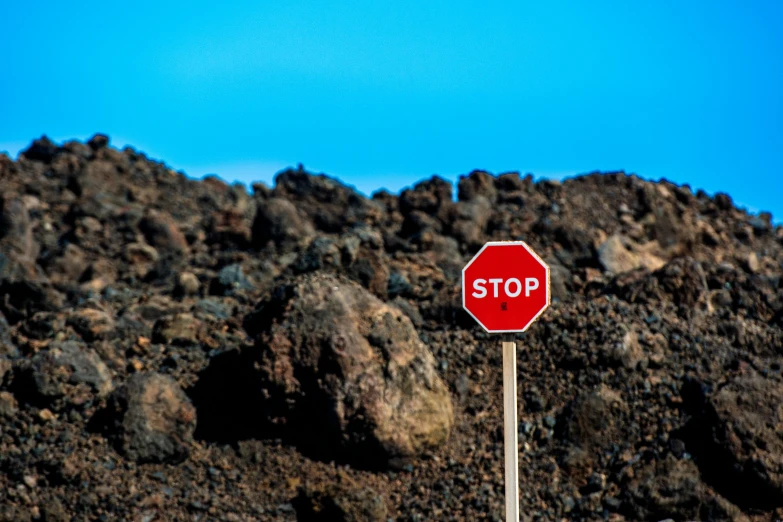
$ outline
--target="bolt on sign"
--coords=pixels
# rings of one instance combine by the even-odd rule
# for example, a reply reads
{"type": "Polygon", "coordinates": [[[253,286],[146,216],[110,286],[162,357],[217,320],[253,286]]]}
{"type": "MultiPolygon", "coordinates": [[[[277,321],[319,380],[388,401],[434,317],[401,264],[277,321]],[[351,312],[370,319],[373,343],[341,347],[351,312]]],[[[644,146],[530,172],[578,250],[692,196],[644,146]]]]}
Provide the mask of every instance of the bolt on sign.
{"type": "MultiPolygon", "coordinates": [[[[463,307],[487,332],[508,334],[526,331],[550,304],[550,270],[546,263],[523,241],[488,242],[462,270],[462,291],[463,307]]],[[[519,522],[517,395],[516,343],[508,337],[502,342],[503,360],[504,432],[506,518],[506,522],[519,522]]]]}

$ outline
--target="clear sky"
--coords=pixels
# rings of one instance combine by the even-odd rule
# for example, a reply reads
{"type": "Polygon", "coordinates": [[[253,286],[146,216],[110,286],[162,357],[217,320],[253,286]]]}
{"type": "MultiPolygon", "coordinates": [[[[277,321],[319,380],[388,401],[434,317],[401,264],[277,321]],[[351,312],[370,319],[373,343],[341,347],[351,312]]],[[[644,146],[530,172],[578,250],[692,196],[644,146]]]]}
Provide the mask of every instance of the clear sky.
{"type": "Polygon", "coordinates": [[[164,2],[25,2],[8,0],[0,8],[0,147],[13,155],[42,133],[56,140],[85,139],[97,131],[109,134],[115,146],[129,144],[195,177],[214,172],[229,181],[271,180],[276,170],[302,162],[307,169],[333,175],[369,194],[382,186],[394,191],[435,173],[452,179],[477,167],[498,173],[513,170],[545,177],[561,177],[589,171],[623,169],[650,179],[665,178],[710,192],[725,191],[752,211],[769,210],[781,221],[783,205],[783,1],[556,1],[410,1],[164,2]]]}

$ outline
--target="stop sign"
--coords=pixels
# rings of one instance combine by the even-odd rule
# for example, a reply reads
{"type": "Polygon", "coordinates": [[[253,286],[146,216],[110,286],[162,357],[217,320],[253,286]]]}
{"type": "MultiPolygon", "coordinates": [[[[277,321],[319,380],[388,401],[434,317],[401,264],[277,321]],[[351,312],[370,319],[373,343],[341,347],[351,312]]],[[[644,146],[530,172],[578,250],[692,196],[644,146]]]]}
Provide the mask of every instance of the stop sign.
{"type": "Polygon", "coordinates": [[[508,242],[488,242],[482,248],[464,268],[462,272],[462,295],[464,308],[488,333],[524,332],[550,304],[550,274],[549,267],[526,243],[519,241],[508,242]]]}

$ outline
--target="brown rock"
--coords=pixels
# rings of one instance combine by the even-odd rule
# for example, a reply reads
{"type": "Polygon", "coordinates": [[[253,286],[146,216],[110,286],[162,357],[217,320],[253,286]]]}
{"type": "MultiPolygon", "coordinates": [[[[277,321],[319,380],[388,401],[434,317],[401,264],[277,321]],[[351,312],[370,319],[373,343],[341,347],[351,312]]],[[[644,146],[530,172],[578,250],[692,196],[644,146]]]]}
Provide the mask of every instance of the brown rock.
{"type": "Polygon", "coordinates": [[[4,357],[0,356],[0,386],[1,388],[5,383],[7,375],[10,377],[13,364],[9,360],[4,357]]]}
{"type": "Polygon", "coordinates": [[[627,515],[633,520],[661,520],[674,518],[685,520],[728,520],[736,522],[748,522],[749,520],[737,507],[721,497],[713,493],[701,482],[699,470],[692,460],[678,460],[670,455],[664,459],[644,467],[639,471],[637,476],[628,486],[626,496],[628,511],[627,515]]]}
{"type": "Polygon", "coordinates": [[[116,281],[118,273],[117,269],[113,262],[104,258],[100,258],[89,265],[83,274],[81,280],[81,287],[85,290],[90,290],[94,292],[99,292],[116,281]]]}
{"type": "Polygon", "coordinates": [[[597,447],[603,447],[611,442],[616,435],[618,427],[621,423],[617,420],[618,414],[627,410],[627,407],[618,393],[602,385],[597,389],[583,394],[577,397],[564,408],[558,423],[558,431],[563,438],[577,446],[587,450],[597,447]]]}
{"type": "Polygon", "coordinates": [[[16,414],[18,406],[17,401],[11,393],[3,391],[0,391],[0,417],[11,418],[16,414]]]}
{"type": "Polygon", "coordinates": [[[25,375],[29,380],[37,396],[46,403],[51,405],[56,399],[65,398],[69,403],[79,405],[90,399],[94,395],[100,397],[107,395],[113,388],[111,374],[107,366],[95,352],[76,342],[69,341],[60,343],[53,343],[48,350],[40,352],[33,357],[31,367],[25,375]]]}
{"type": "Polygon", "coordinates": [[[154,263],[158,261],[159,257],[158,251],[153,247],[144,243],[130,243],[125,249],[124,257],[138,277],[144,277],[152,267],[154,263]]]}
{"type": "Polygon", "coordinates": [[[208,238],[210,243],[217,243],[229,246],[234,246],[238,248],[247,248],[250,244],[252,237],[252,232],[250,223],[244,212],[240,209],[230,208],[214,213],[209,224],[209,233],[208,238]]]}
{"type": "Polygon", "coordinates": [[[99,194],[103,192],[119,192],[117,169],[115,165],[109,161],[99,159],[87,162],[83,170],[70,179],[69,187],[78,197],[87,198],[94,198],[99,194]]]}
{"type": "Polygon", "coordinates": [[[458,185],[458,199],[461,201],[470,201],[478,197],[482,197],[491,202],[494,202],[498,191],[495,187],[495,178],[487,172],[475,170],[467,176],[461,176],[458,185]]]}
{"type": "Polygon", "coordinates": [[[42,136],[42,137],[34,141],[22,154],[25,158],[36,161],[46,162],[47,163],[51,161],[57,152],[58,146],[45,135],[42,136]]]}
{"type": "Polygon", "coordinates": [[[385,256],[381,251],[362,248],[346,267],[347,274],[378,297],[385,298],[387,294],[389,276],[390,272],[385,256]]]}
{"type": "Polygon", "coordinates": [[[144,235],[148,243],[157,249],[160,250],[178,253],[185,253],[188,249],[188,244],[184,235],[180,230],[173,218],[165,212],[150,210],[139,223],[139,228],[144,235]]]}
{"type": "Polygon", "coordinates": [[[570,271],[560,263],[557,259],[550,257],[546,261],[550,269],[551,298],[563,301],[567,300],[569,296],[569,291],[568,289],[571,283],[572,275],[570,271]]]}
{"type": "Polygon", "coordinates": [[[56,419],[57,419],[57,417],[53,412],[46,408],[42,408],[38,413],[38,418],[43,422],[50,422],[56,419]]]}
{"type": "Polygon", "coordinates": [[[188,457],[196,422],[196,412],[190,401],[177,383],[170,377],[155,373],[137,373],[130,377],[127,383],[113,394],[107,413],[113,422],[109,428],[120,450],[130,459],[140,462],[178,462],[188,457]]]}
{"type": "Polygon", "coordinates": [[[433,357],[418,337],[409,319],[399,310],[383,303],[357,285],[329,276],[307,275],[279,288],[270,300],[262,304],[264,324],[258,342],[261,375],[280,415],[295,422],[307,422],[307,430],[317,429],[322,435],[318,440],[326,454],[348,456],[365,465],[383,465],[403,462],[443,443],[448,436],[453,420],[452,404],[448,391],[435,370],[433,357]]]}
{"type": "Polygon", "coordinates": [[[343,475],[338,482],[334,483],[302,487],[293,503],[297,513],[297,520],[304,522],[386,522],[388,518],[388,512],[383,498],[379,493],[368,487],[364,487],[343,475]]]}
{"type": "Polygon", "coordinates": [[[485,232],[488,221],[492,211],[491,200],[482,195],[471,196],[469,201],[465,202],[461,202],[455,205],[455,217],[451,227],[451,234],[461,243],[465,243],[470,249],[478,249],[485,241],[485,232]]]}
{"type": "Polygon", "coordinates": [[[274,196],[293,202],[304,218],[318,229],[328,233],[339,233],[359,223],[372,224],[379,222],[383,209],[375,202],[367,199],[352,188],[324,175],[310,175],[301,166],[297,169],[289,169],[277,175],[274,196]]]}
{"type": "Polygon", "coordinates": [[[453,192],[453,185],[449,182],[437,176],[430,178],[417,184],[411,189],[406,189],[401,193],[399,202],[401,211],[405,216],[413,211],[419,211],[434,217],[440,221],[445,222],[453,204],[452,196],[453,192]]]}
{"type": "Polygon", "coordinates": [[[187,345],[197,343],[202,329],[202,323],[190,313],[179,313],[174,315],[161,318],[154,324],[152,335],[152,341],[158,343],[187,345]]]}
{"type": "Polygon", "coordinates": [[[200,287],[200,281],[192,272],[183,272],[177,275],[177,281],[175,289],[175,293],[179,295],[189,296],[198,294],[200,287]]]}
{"type": "Polygon", "coordinates": [[[115,322],[113,317],[108,313],[101,310],[85,308],[73,312],[68,319],[67,324],[73,327],[85,341],[92,341],[100,339],[108,339],[114,336],[115,328],[115,322]]]}
{"type": "Polygon", "coordinates": [[[708,419],[712,441],[716,448],[711,458],[736,484],[741,484],[748,501],[764,502],[783,507],[783,441],[780,436],[783,431],[783,412],[780,406],[783,402],[783,382],[763,377],[754,371],[746,371],[727,384],[711,398],[708,419]]]}
{"type": "Polygon", "coordinates": [[[47,271],[50,281],[57,283],[71,283],[80,279],[86,268],[87,264],[86,256],[83,250],[73,243],[69,243],[65,247],[62,254],[51,262],[47,267],[47,271]]]}
{"type": "Polygon", "coordinates": [[[750,252],[747,256],[745,261],[745,265],[748,271],[752,273],[756,273],[760,271],[761,265],[757,255],[755,252],[750,252]]]}
{"type": "Polygon", "coordinates": [[[627,300],[631,302],[643,301],[647,302],[656,301],[667,301],[684,307],[690,310],[706,308],[709,295],[705,272],[700,262],[688,257],[673,259],[660,269],[651,274],[643,274],[644,276],[633,281],[619,289],[619,293],[627,300]]]}
{"type": "Polygon", "coordinates": [[[629,240],[617,235],[613,235],[598,247],[598,257],[601,264],[606,271],[615,274],[619,274],[637,269],[643,267],[649,270],[656,270],[663,266],[666,262],[646,249],[636,248],[640,251],[630,250],[626,245],[633,243],[629,240]]]}
{"type": "Polygon", "coordinates": [[[633,330],[629,330],[625,334],[620,342],[616,343],[611,352],[611,358],[619,364],[628,369],[635,369],[644,358],[644,352],[640,345],[637,332],[633,330]]]}
{"type": "Polygon", "coordinates": [[[311,239],[315,232],[312,225],[289,200],[278,198],[272,198],[262,201],[258,204],[256,216],[252,227],[253,245],[257,248],[261,248],[271,241],[282,247],[292,247],[300,243],[305,244],[311,239]]]}
{"type": "Polygon", "coordinates": [[[109,142],[109,138],[106,134],[97,133],[88,140],[87,145],[94,150],[102,149],[108,146],[109,142]]]}
{"type": "Polygon", "coordinates": [[[6,197],[0,197],[0,280],[7,278],[13,278],[36,279],[36,268],[35,261],[40,249],[38,244],[33,237],[32,222],[22,198],[6,197]]]}

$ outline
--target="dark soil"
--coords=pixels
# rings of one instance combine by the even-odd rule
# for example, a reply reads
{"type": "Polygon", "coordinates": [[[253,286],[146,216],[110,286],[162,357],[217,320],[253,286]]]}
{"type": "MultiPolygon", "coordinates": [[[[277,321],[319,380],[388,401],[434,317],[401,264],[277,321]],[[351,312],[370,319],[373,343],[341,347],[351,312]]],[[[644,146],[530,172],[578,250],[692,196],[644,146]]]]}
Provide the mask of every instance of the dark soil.
{"type": "Polygon", "coordinates": [[[503,433],[500,337],[487,335],[461,308],[459,271],[487,240],[526,240],[551,266],[553,304],[518,341],[520,505],[525,520],[774,520],[783,518],[783,233],[768,214],[752,215],[734,206],[728,194],[709,195],[663,181],[654,184],[624,173],[589,174],[560,183],[507,173],[495,176],[478,170],[462,178],[457,188],[436,176],[397,196],[381,192],[368,199],[329,177],[292,169],[278,174],[274,187],[229,185],[216,178],[194,181],[133,149],[116,150],[99,134],[87,143],[37,140],[15,161],[0,154],[0,521],[162,520],[360,521],[503,520],[503,433]]]}

